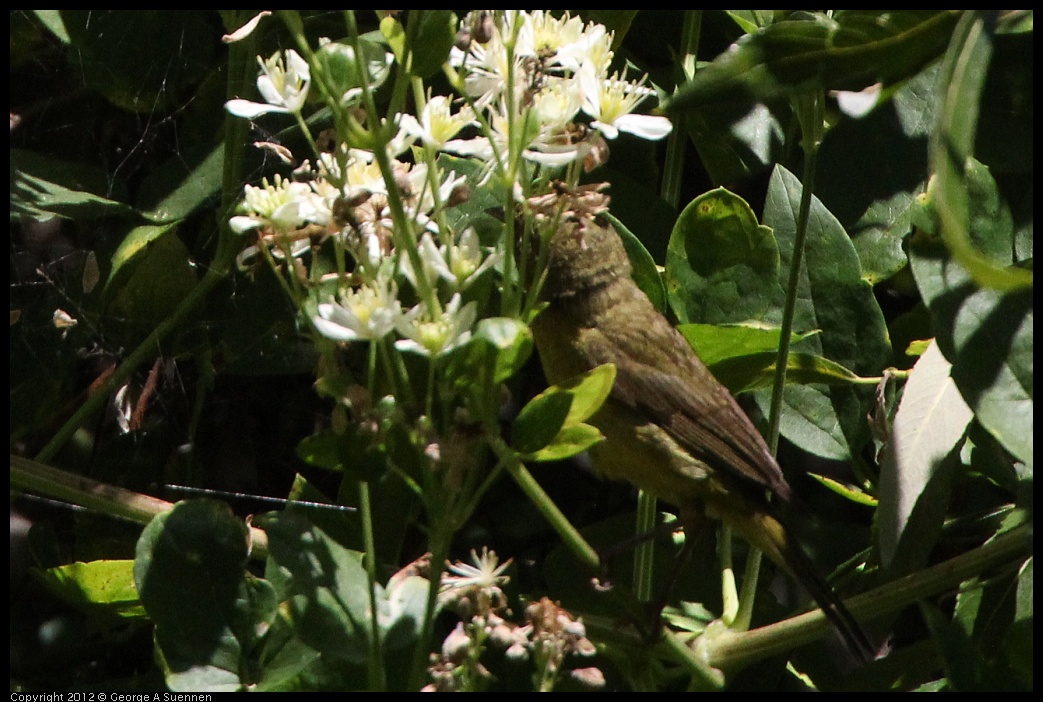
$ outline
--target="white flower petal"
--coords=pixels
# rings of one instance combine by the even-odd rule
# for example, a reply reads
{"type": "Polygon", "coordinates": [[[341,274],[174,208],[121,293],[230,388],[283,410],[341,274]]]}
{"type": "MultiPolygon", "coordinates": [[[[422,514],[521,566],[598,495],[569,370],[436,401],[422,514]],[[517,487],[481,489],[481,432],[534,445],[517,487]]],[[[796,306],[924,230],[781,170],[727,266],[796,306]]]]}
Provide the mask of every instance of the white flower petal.
{"type": "Polygon", "coordinates": [[[261,19],[271,15],[272,11],[261,11],[238,29],[233,32],[222,37],[222,42],[228,44],[240,41],[248,36],[255,30],[261,19]]]}
{"type": "Polygon", "coordinates": [[[241,99],[233,99],[225,103],[225,107],[228,112],[236,116],[248,119],[253,119],[262,115],[270,113],[289,113],[288,108],[267,104],[263,104],[241,99]]]}
{"type": "Polygon", "coordinates": [[[312,322],[320,334],[336,341],[351,341],[358,340],[360,337],[355,331],[347,327],[332,321],[326,318],[334,315],[334,305],[324,303],[319,305],[319,315],[313,317],[312,322]]]}
{"type": "MultiPolygon", "coordinates": [[[[661,116],[637,114],[625,114],[615,120],[614,127],[620,130],[645,139],[654,140],[662,139],[672,131],[672,124],[668,118],[661,116]]],[[[605,133],[606,138],[610,138],[607,133],[605,133]]]]}

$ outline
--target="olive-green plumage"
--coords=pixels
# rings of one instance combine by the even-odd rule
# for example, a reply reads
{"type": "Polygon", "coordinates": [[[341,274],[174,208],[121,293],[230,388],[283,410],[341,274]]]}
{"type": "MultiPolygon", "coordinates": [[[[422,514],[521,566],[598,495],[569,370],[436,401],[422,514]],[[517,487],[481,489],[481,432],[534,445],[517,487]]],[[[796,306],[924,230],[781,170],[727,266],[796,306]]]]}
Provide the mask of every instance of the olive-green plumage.
{"type": "Polygon", "coordinates": [[[715,379],[679,332],[663,317],[630,277],[631,267],[620,237],[598,214],[608,200],[562,193],[566,206],[548,246],[548,271],[541,296],[548,304],[531,325],[547,379],[555,384],[605,363],[614,363],[618,372],[609,398],[590,421],[606,438],[590,451],[596,467],[607,477],[628,482],[679,508],[684,523],[694,523],[704,515],[724,522],[806,586],[853,651],[864,658],[873,655],[867,637],[781,523],[766,497],[769,492],[788,502],[792,492],[766,444],[730,393],[715,379]]]}

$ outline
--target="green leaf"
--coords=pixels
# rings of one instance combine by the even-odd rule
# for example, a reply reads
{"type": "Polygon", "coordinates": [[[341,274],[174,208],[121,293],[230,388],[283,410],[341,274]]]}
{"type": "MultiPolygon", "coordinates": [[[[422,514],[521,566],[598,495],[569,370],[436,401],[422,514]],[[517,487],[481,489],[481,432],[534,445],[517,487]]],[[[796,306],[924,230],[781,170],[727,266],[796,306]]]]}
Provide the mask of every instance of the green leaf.
{"type": "Polygon", "coordinates": [[[123,270],[133,261],[144,254],[148,246],[175,229],[173,223],[157,226],[146,225],[133,228],[123,239],[112,257],[110,273],[106,285],[108,286],[127,274],[123,270]]]}
{"type": "Polygon", "coordinates": [[[1023,565],[1017,576],[1017,589],[1015,595],[1015,607],[1014,620],[1006,637],[1004,637],[1003,646],[1010,662],[1011,670],[1021,678],[1022,685],[1028,690],[1033,689],[1033,679],[1035,663],[1033,657],[1034,611],[1034,558],[1029,558],[1023,565]]]}
{"type": "Polygon", "coordinates": [[[597,428],[587,424],[582,423],[564,427],[554,438],[551,443],[529,455],[528,459],[536,462],[564,460],[585,451],[605,438],[597,428]]]}
{"type": "Polygon", "coordinates": [[[247,560],[247,527],[222,502],[201,500],[178,503],[171,511],[155,517],[145,529],[138,542],[134,568],[134,578],[142,603],[155,625],[155,639],[168,686],[174,691],[230,691],[242,689],[249,681],[239,677],[246,666],[246,652],[253,647],[260,626],[275,617],[276,603],[267,583],[249,581],[245,568],[247,560]]]}
{"type": "Polygon", "coordinates": [[[187,248],[176,234],[172,225],[159,227],[145,226],[136,228],[126,237],[113,257],[112,269],[104,290],[105,308],[111,332],[120,343],[130,345],[148,333],[182,304],[185,298],[198,282],[187,248]]]}
{"type": "MultiPolygon", "coordinates": [[[[818,199],[813,197],[810,209],[804,260],[798,285],[793,329],[822,331],[805,342],[805,347],[861,376],[877,376],[890,360],[890,347],[883,315],[868,282],[863,279],[857,255],[844,229],[818,199]]],[[[788,386],[783,393],[787,409],[782,418],[781,429],[786,438],[807,450],[837,460],[846,460],[869,439],[865,419],[871,403],[871,394],[859,392],[856,387],[835,385],[826,387],[788,386]]],[[[779,295],[787,282],[796,233],[796,224],[802,187],[797,178],[780,166],[770,181],[765,210],[765,223],[773,228],[782,257],[778,285],[779,295]]],[[[781,322],[781,296],[763,321],[781,322]]],[[[763,412],[768,413],[769,397],[765,391],[754,394],[763,412]]]]}
{"type": "Polygon", "coordinates": [[[488,361],[493,369],[492,380],[496,383],[501,383],[512,377],[525,363],[531,355],[533,346],[532,336],[528,326],[518,320],[511,318],[499,317],[495,318],[485,318],[479,321],[473,334],[471,343],[485,344],[488,361]]]}
{"type": "Polygon", "coordinates": [[[747,181],[755,175],[768,170],[773,163],[786,157],[786,124],[791,114],[789,106],[773,103],[769,105],[759,103],[751,105],[730,102],[714,106],[714,110],[701,110],[683,115],[685,128],[699,153],[700,159],[714,184],[727,184],[747,181]]]}
{"type": "Polygon", "coordinates": [[[513,422],[511,432],[512,446],[521,453],[530,454],[545,447],[552,442],[564,426],[572,405],[572,397],[569,393],[551,390],[540,394],[523,407],[513,422]]]}
{"type": "Polygon", "coordinates": [[[342,442],[341,437],[331,429],[325,429],[303,438],[297,445],[295,453],[301,460],[310,465],[333,471],[343,470],[340,447],[342,442]]]}
{"type": "Polygon", "coordinates": [[[775,21],[775,11],[769,10],[725,10],[726,14],[740,27],[744,33],[750,34],[764,27],[767,27],[775,21]]]}
{"type": "Polygon", "coordinates": [[[945,87],[937,111],[937,121],[930,143],[930,162],[933,178],[930,191],[941,225],[940,230],[946,245],[960,264],[978,284],[1005,290],[1031,285],[1032,276],[1030,271],[998,265],[973,245],[971,235],[976,225],[971,204],[975,199],[970,181],[974,178],[972,156],[977,137],[978,121],[985,81],[993,52],[993,40],[990,17],[987,13],[969,12],[960,21],[942,65],[940,80],[945,87]]]}
{"type": "Polygon", "coordinates": [[[34,10],[33,13],[40,22],[60,41],[64,44],[70,43],[70,38],[66,29],[59,10],[34,10]]]}
{"type": "Polygon", "coordinates": [[[212,19],[207,10],[180,10],[174,13],[165,10],[136,8],[132,11],[62,10],[62,18],[71,40],[72,52],[69,58],[82,82],[120,108],[150,114],[165,110],[179,101],[213,70],[216,52],[221,45],[213,39],[212,19]]]}
{"type": "Polygon", "coordinates": [[[368,77],[370,87],[374,89],[382,85],[390,73],[390,61],[391,57],[381,45],[364,37],[359,38],[363,54],[361,58],[356,56],[354,47],[344,42],[330,42],[321,46],[315,54],[316,67],[312,71],[322,71],[340,94],[332,96],[338,100],[350,90],[361,88],[364,84],[364,77],[368,77]],[[360,68],[361,62],[365,62],[366,74],[360,68]]]}
{"type": "Polygon", "coordinates": [[[653,258],[640,240],[619,220],[609,213],[603,214],[619,235],[626,251],[632,267],[632,277],[637,285],[649,298],[660,312],[665,312],[667,303],[665,285],[653,258]]]}
{"type": "Polygon", "coordinates": [[[223,177],[225,152],[223,142],[198,156],[198,162],[186,153],[180,152],[160,168],[151,174],[142,187],[143,193],[139,203],[143,210],[142,215],[155,223],[171,223],[185,218],[203,206],[221,190],[223,177]]]}
{"type": "Polygon", "coordinates": [[[295,311],[286,299],[275,273],[266,267],[256,272],[252,285],[239,288],[235,295],[215,296],[210,304],[219,305],[217,314],[226,321],[221,328],[217,348],[223,359],[222,373],[230,375],[257,376],[281,376],[294,374],[309,373],[315,368],[317,353],[315,345],[301,336],[295,311]]]}
{"type": "Polygon", "coordinates": [[[616,369],[613,364],[606,364],[551,387],[533,399],[521,410],[512,427],[513,447],[533,460],[559,460],[579,453],[603,438],[597,430],[583,423],[597,411],[608,397],[614,383],[616,369]]]}
{"type": "MultiPolygon", "coordinates": [[[[810,355],[795,360],[796,369],[812,370],[800,380],[807,383],[818,375],[843,384],[826,388],[789,385],[784,394],[786,408],[780,425],[785,436],[805,450],[842,461],[867,438],[864,419],[868,405],[849,386],[855,375],[877,376],[890,357],[883,317],[867,282],[862,277],[858,258],[843,228],[818,200],[813,198],[793,328],[822,331],[804,342],[810,355]]],[[[769,185],[764,226],[760,225],[744,200],[720,188],[694,200],[684,211],[676,224],[667,259],[667,285],[671,305],[679,319],[685,322],[779,324],[788,279],[801,192],[800,182],[779,166],[769,185]]],[[[746,359],[730,370],[727,365],[715,370],[731,375],[727,381],[742,387],[765,371],[767,360],[746,359]],[[760,368],[742,368],[749,362],[760,368]]],[[[767,414],[765,393],[756,393],[757,400],[767,414]]]]}
{"type": "Polygon", "coordinates": [[[454,44],[458,22],[455,14],[449,10],[423,10],[409,13],[408,22],[418,22],[410,44],[411,56],[410,75],[423,79],[429,78],[440,71],[441,65],[448,60],[450,50],[454,44]]]}
{"type": "Polygon", "coordinates": [[[812,89],[859,90],[879,82],[889,84],[910,77],[941,55],[960,15],[959,11],[849,11],[838,11],[832,18],[818,13],[777,22],[743,38],[709,65],[699,70],[691,81],[682,86],[664,108],[669,113],[688,111],[730,100],[763,101],[812,89]]]}
{"type": "Polygon", "coordinates": [[[1016,457],[1031,467],[1033,459],[1033,300],[1031,288],[1005,292],[992,288],[980,288],[975,285],[969,272],[956,262],[946,247],[938,240],[927,235],[920,235],[910,240],[910,262],[917,285],[930,310],[939,348],[953,366],[952,379],[982,426],[1016,457]]]}
{"type": "Polygon", "coordinates": [[[379,27],[382,35],[385,39],[392,50],[396,62],[402,65],[405,59],[406,45],[406,37],[404,28],[397,18],[392,15],[387,15],[381,19],[379,27]]]}
{"type": "Polygon", "coordinates": [[[878,498],[863,491],[837,481],[827,476],[817,474],[812,472],[806,474],[831,491],[855,503],[874,508],[878,505],[878,498]]]}
{"type": "Polygon", "coordinates": [[[30,152],[16,149],[11,151],[9,167],[10,185],[10,217],[26,216],[41,220],[48,219],[55,215],[65,218],[83,221],[109,216],[126,216],[134,213],[133,208],[107,194],[112,188],[111,181],[103,171],[87,165],[67,162],[30,152]]]}
{"type": "Polygon", "coordinates": [[[102,560],[89,562],[77,562],[40,571],[33,571],[54,594],[83,611],[112,613],[122,618],[140,618],[145,616],[133,579],[134,562],[130,560],[102,560]]]}
{"type": "Polygon", "coordinates": [[[274,563],[288,572],[290,589],[288,607],[289,616],[300,639],[315,650],[339,660],[362,664],[368,660],[371,644],[369,581],[361,562],[362,554],[347,549],[328,537],[323,531],[297,515],[272,513],[261,518],[258,523],[269,535],[270,556],[274,563]]]}
{"type": "Polygon", "coordinates": [[[558,389],[571,395],[573,399],[570,411],[566,421],[567,425],[586,421],[597,412],[608,397],[613,387],[616,375],[616,368],[614,364],[604,364],[584,373],[573,377],[554,386],[550,390],[558,389]]]}
{"type": "Polygon", "coordinates": [[[945,461],[959,446],[973,417],[971,410],[962,399],[950,376],[951,367],[935,344],[913,366],[894,420],[891,438],[884,448],[879,489],[880,506],[877,520],[882,564],[894,574],[906,573],[923,566],[937,539],[948,506],[951,466],[945,461]],[[900,556],[900,565],[891,562],[900,556]]]}
{"type": "Polygon", "coordinates": [[[260,518],[259,522],[269,535],[271,557],[274,563],[289,573],[289,617],[300,639],[309,646],[334,660],[357,664],[365,663],[369,658],[373,643],[370,613],[370,587],[374,587],[378,610],[378,623],[384,648],[396,651],[415,642],[423,621],[429,584],[426,579],[411,577],[392,581],[387,591],[377,583],[371,583],[362,565],[362,554],[345,548],[320,529],[297,515],[273,513],[260,518]]]}
{"type": "Polygon", "coordinates": [[[342,488],[335,501],[322,492],[317,486],[298,473],[294,478],[293,484],[286,496],[287,502],[284,512],[301,516],[315,526],[323,530],[326,535],[345,546],[361,548],[364,541],[361,521],[357,507],[344,498],[345,486],[357,491],[358,481],[354,476],[346,476],[341,484],[342,488]]]}
{"type": "Polygon", "coordinates": [[[771,230],[758,224],[756,216],[745,200],[721,187],[695,198],[683,211],[675,224],[667,252],[665,279],[668,298],[672,310],[681,322],[719,323],[763,319],[777,295],[779,271],[779,251],[771,230]]]}
{"type": "Polygon", "coordinates": [[[871,284],[891,278],[908,264],[902,241],[913,226],[913,216],[918,207],[917,198],[927,182],[927,155],[923,144],[931,133],[938,96],[938,65],[934,64],[900,86],[886,99],[882,97],[871,113],[859,119],[843,119],[827,132],[818,153],[815,193],[847,230],[857,251],[864,278],[871,284]]]}
{"type": "MultiPolygon", "coordinates": [[[[712,325],[713,324],[679,324],[677,328],[708,367],[728,358],[744,356],[777,350],[780,343],[780,328],[757,323],[712,325]]],[[[790,343],[795,344],[818,333],[813,331],[802,334],[791,334],[790,343]]]]}
{"type": "MultiPolygon", "coordinates": [[[[734,394],[773,387],[777,352],[762,352],[732,357],[716,362],[710,369],[714,376],[734,394]]],[[[816,354],[792,352],[787,355],[787,385],[808,385],[816,383],[828,385],[865,385],[866,381],[839,364],[816,354]]]]}

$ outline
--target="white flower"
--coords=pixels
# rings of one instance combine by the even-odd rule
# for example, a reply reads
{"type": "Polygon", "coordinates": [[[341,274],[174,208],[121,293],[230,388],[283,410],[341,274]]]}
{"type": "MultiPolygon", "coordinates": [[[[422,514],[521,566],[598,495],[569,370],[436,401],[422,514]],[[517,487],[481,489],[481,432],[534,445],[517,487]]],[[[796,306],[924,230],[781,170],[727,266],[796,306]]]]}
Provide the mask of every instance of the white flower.
{"type": "Polygon", "coordinates": [[[280,175],[276,174],[272,185],[264,178],[260,187],[247,184],[244,188],[244,200],[239,207],[241,214],[230,218],[229,224],[233,231],[241,233],[258,228],[271,228],[277,232],[284,233],[294,230],[308,222],[323,223],[327,220],[321,201],[307,184],[282,179],[280,175]]]}
{"type": "Polygon", "coordinates": [[[498,564],[498,558],[495,552],[484,547],[480,557],[474,549],[471,550],[471,558],[473,565],[460,562],[448,565],[448,570],[452,575],[443,575],[441,587],[442,591],[471,587],[488,588],[496,588],[508,582],[509,578],[502,574],[511,564],[510,558],[502,564],[498,564]]]}
{"type": "Polygon", "coordinates": [[[369,340],[382,338],[393,329],[403,315],[394,282],[388,276],[378,274],[377,278],[369,284],[347,291],[339,301],[318,304],[318,314],[311,319],[317,330],[324,336],[339,341],[369,340]]]}
{"type": "MultiPolygon", "coordinates": [[[[555,141],[556,131],[544,128],[533,111],[527,111],[514,120],[515,129],[523,130],[525,148],[521,155],[527,160],[549,167],[564,166],[583,157],[584,153],[577,146],[566,141],[559,143],[555,141]]],[[[464,140],[451,140],[445,144],[444,150],[464,156],[473,156],[486,161],[491,161],[496,153],[505,154],[509,152],[510,139],[509,134],[510,127],[508,119],[495,111],[491,116],[492,138],[480,137],[464,140]]]]}
{"type": "MultiPolygon", "coordinates": [[[[430,233],[426,232],[422,235],[419,245],[419,253],[426,277],[430,281],[439,278],[449,281],[453,289],[463,289],[503,258],[503,252],[484,255],[475,230],[469,227],[460,234],[459,239],[451,249],[448,245],[436,246],[430,233]]],[[[403,255],[400,264],[400,271],[416,289],[417,285],[415,272],[409,259],[403,255]]]]}
{"type": "Polygon", "coordinates": [[[585,26],[579,17],[571,17],[567,12],[559,18],[554,18],[549,12],[536,11],[519,16],[523,23],[519,30],[516,52],[533,56],[546,56],[549,62],[575,73],[584,62],[590,61],[599,66],[607,66],[612,58],[611,46],[612,36],[602,24],[590,23],[585,26]]]}
{"type": "MultiPolygon", "coordinates": [[[[438,188],[437,199],[438,204],[444,206],[448,206],[458,189],[467,185],[467,179],[464,175],[458,176],[454,170],[450,170],[445,176],[438,188]]],[[[423,195],[418,205],[418,209],[424,212],[428,212],[434,209],[436,203],[432,193],[425,188],[423,195]]]]}
{"type": "MultiPolygon", "coordinates": [[[[418,244],[419,257],[427,280],[432,283],[436,278],[442,278],[454,281],[456,280],[445,259],[445,247],[438,248],[429,232],[424,232],[418,244]]],[[[399,264],[401,272],[415,289],[418,289],[417,276],[409,257],[403,251],[399,264]]]]}
{"type": "Polygon", "coordinates": [[[451,113],[451,104],[449,98],[444,96],[435,96],[428,99],[418,119],[409,114],[401,115],[401,128],[410,135],[423,141],[426,145],[439,149],[462,129],[467,126],[475,123],[475,116],[470,106],[464,105],[456,115],[451,113]]]}
{"type": "Polygon", "coordinates": [[[447,257],[449,267],[459,286],[465,288],[487,270],[503,259],[503,252],[499,251],[488,255],[484,255],[480,246],[477,234],[473,228],[469,227],[462,232],[458,244],[447,257]]]}
{"type": "Polygon", "coordinates": [[[544,86],[534,97],[533,110],[537,116],[542,127],[552,131],[562,130],[571,122],[581,108],[581,88],[575,80],[549,77],[544,86]]]}
{"type": "Polygon", "coordinates": [[[310,83],[310,69],[306,61],[293,49],[278,52],[266,60],[258,59],[262,71],[257,80],[257,87],[267,104],[238,99],[228,101],[225,106],[230,113],[245,118],[252,119],[267,113],[298,113],[304,106],[310,83]]]}
{"type": "Polygon", "coordinates": [[[475,99],[476,106],[481,110],[500,99],[508,84],[508,77],[512,72],[516,81],[522,81],[525,74],[523,64],[523,56],[515,53],[513,70],[509,70],[508,52],[498,31],[483,45],[473,41],[468,52],[462,52],[454,46],[450,53],[450,64],[465,69],[464,88],[466,93],[475,99]]]}
{"type": "Polygon", "coordinates": [[[431,314],[424,303],[419,304],[403,316],[396,325],[396,330],[406,338],[395,341],[395,347],[404,352],[415,352],[427,356],[440,356],[469,341],[471,334],[470,330],[475,320],[477,313],[476,302],[470,302],[461,309],[461,298],[458,292],[452,298],[442,313],[436,317],[431,314]]]}
{"type": "Polygon", "coordinates": [[[668,119],[660,116],[631,114],[632,110],[643,100],[655,92],[643,85],[625,80],[618,74],[606,79],[600,79],[593,64],[584,64],[579,71],[579,80],[583,94],[583,111],[593,118],[592,125],[608,139],[616,138],[620,130],[651,140],[663,138],[670,133],[672,126],[668,119]]]}

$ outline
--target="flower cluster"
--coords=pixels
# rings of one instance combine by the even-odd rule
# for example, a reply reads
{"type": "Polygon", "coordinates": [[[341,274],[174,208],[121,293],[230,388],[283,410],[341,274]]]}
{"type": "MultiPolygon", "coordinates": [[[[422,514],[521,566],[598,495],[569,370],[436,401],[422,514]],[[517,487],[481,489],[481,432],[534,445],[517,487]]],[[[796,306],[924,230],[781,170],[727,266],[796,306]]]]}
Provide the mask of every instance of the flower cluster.
{"type": "Polygon", "coordinates": [[[433,655],[428,671],[433,682],[424,689],[428,691],[457,691],[479,689],[493,676],[479,660],[487,642],[498,642],[508,645],[512,638],[513,627],[503,616],[509,613],[506,598],[501,588],[510,579],[503,574],[510,564],[510,560],[500,565],[495,552],[484,549],[480,556],[474,551],[470,552],[473,565],[459,562],[448,564],[449,575],[443,576],[439,597],[441,606],[455,609],[462,618],[442,643],[441,655],[433,655]]]}
{"type": "MultiPolygon", "coordinates": [[[[567,13],[558,19],[543,11],[528,12],[508,11],[497,22],[483,12],[465,19],[475,28],[466,35],[463,48],[454,48],[449,61],[463,74],[463,89],[473,100],[475,105],[487,111],[492,135],[446,142],[443,148],[454,153],[490,158],[521,136],[523,157],[546,166],[561,166],[584,159],[603,150],[603,139],[615,139],[621,130],[646,139],[660,139],[672,130],[666,117],[632,114],[636,106],[655,92],[641,81],[627,81],[620,73],[610,74],[612,36],[601,24],[583,22],[567,13]],[[584,114],[589,123],[579,119],[584,114]]],[[[589,170],[601,161],[586,162],[589,170]]]]}
{"type": "MultiPolygon", "coordinates": [[[[364,149],[342,143],[317,154],[315,161],[305,161],[288,177],[246,186],[243,201],[230,223],[234,231],[255,233],[257,240],[239,255],[240,266],[263,250],[282,260],[292,259],[297,279],[311,290],[310,318],[317,333],[339,342],[382,339],[393,333],[397,350],[437,358],[467,343],[480,312],[469,287],[503,261],[505,244],[486,248],[464,217],[447,218],[446,212],[466,199],[470,187],[460,175],[437,168],[435,156],[439,151],[480,159],[485,177],[497,170],[511,191],[532,196],[533,172],[506,165],[519,155],[534,168],[554,169],[580,162],[590,170],[608,157],[605,143],[624,131],[647,138],[661,138],[671,130],[667,118],[632,112],[653,91],[643,83],[610,73],[612,35],[602,26],[566,14],[557,18],[544,11],[476,12],[466,17],[448,60],[464,98],[418,94],[417,115],[402,114],[367,131],[378,137],[364,149]],[[336,273],[309,274],[299,260],[331,239],[348,258],[336,273]],[[388,157],[383,166],[372,148],[382,149],[388,157]]],[[[322,39],[314,66],[291,49],[263,59],[256,87],[264,101],[229,100],[228,111],[251,119],[267,113],[293,113],[303,126],[302,110],[327,83],[313,81],[343,46],[322,39]]],[[[358,103],[363,90],[354,86],[331,97],[341,109],[358,103]]]]}
{"type": "Polygon", "coordinates": [[[532,658],[539,676],[537,689],[548,690],[552,688],[556,680],[565,672],[585,686],[596,688],[604,686],[604,676],[598,668],[581,668],[565,671],[563,667],[566,658],[570,656],[585,658],[593,656],[596,652],[594,645],[586,636],[585,626],[556,603],[545,597],[530,604],[526,609],[527,624],[517,629],[515,633],[516,642],[508,649],[507,655],[523,659],[532,658]]]}
{"type": "MultiPolygon", "coordinates": [[[[388,467],[440,510],[449,524],[463,523],[492,478],[471,465],[485,464],[481,446],[492,446],[503,380],[524,363],[532,346],[525,323],[536,313],[539,298],[531,284],[544,278],[536,237],[558,228],[561,218],[600,213],[609,202],[595,187],[577,186],[583,169],[591,171],[608,159],[608,143],[624,132],[646,139],[661,139],[672,129],[667,118],[635,112],[654,92],[645,79],[633,80],[613,69],[612,35],[602,25],[544,11],[473,12],[464,19],[441,68],[457,95],[432,95],[409,63],[392,71],[394,53],[404,57],[402,25],[390,14],[380,24],[386,43],[358,34],[353,21],[343,42],[320,39],[314,49],[298,35],[300,53],[288,49],[258,60],[257,102],[237,98],[225,104],[230,113],[250,119],[294,120],[313,153],[299,160],[283,143],[260,142],[255,145],[277,154],[290,171],[247,186],[229,227],[246,238],[239,266],[259,258],[273,267],[321,351],[319,390],[335,398],[333,434],[343,434],[347,407],[363,432],[351,436],[378,444],[393,435],[397,450],[386,450],[388,467]],[[313,135],[309,106],[322,106],[335,128],[313,135]],[[365,384],[356,376],[362,357],[341,346],[370,341],[365,384]],[[376,103],[389,93],[394,104],[413,104],[412,114],[382,114],[376,103]],[[571,210],[560,207],[562,192],[570,193],[571,210]],[[393,74],[392,91],[375,92],[393,74]]],[[[531,660],[538,689],[548,689],[566,674],[593,688],[602,683],[596,668],[567,669],[566,657],[594,654],[581,623],[548,599],[526,606],[524,624],[509,622],[503,565],[487,550],[470,565],[451,565],[438,601],[462,617],[429,668],[434,689],[480,689],[491,676],[479,659],[488,644],[500,648],[509,660],[531,660]]],[[[444,23],[431,31],[442,36],[427,45],[449,47],[454,28],[444,23]]]]}
{"type": "Polygon", "coordinates": [[[504,651],[508,659],[533,662],[536,689],[550,690],[565,672],[585,687],[596,688],[604,686],[603,676],[598,668],[563,669],[567,656],[590,657],[597,651],[586,637],[583,624],[558,605],[545,598],[526,606],[524,625],[518,625],[505,619],[510,614],[502,587],[508,580],[503,574],[509,563],[499,564],[495,553],[484,549],[480,557],[472,550],[472,564],[457,563],[448,565],[451,575],[444,576],[440,597],[443,606],[454,607],[462,619],[444,641],[441,655],[433,658],[429,671],[434,682],[425,689],[433,691],[455,691],[475,688],[475,684],[489,679],[491,675],[478,660],[487,642],[504,651]]]}

